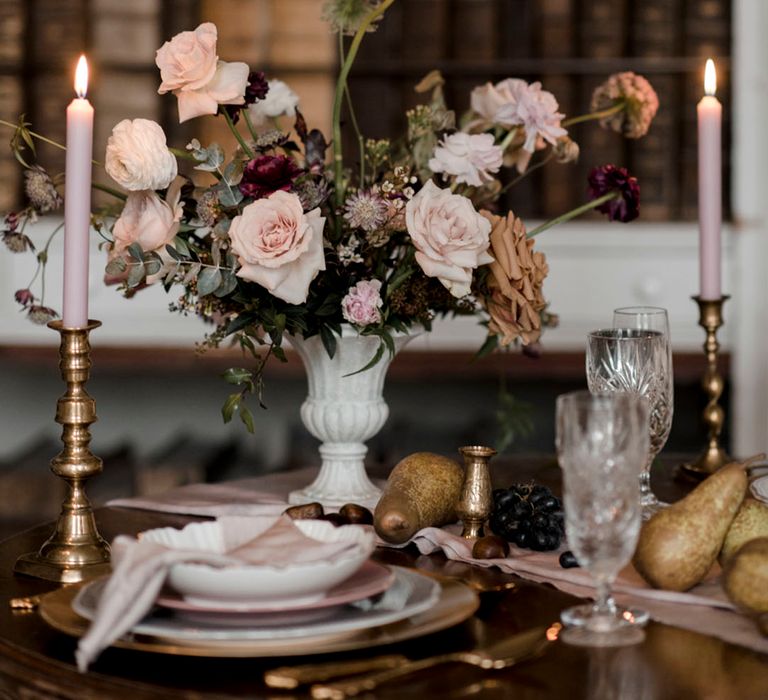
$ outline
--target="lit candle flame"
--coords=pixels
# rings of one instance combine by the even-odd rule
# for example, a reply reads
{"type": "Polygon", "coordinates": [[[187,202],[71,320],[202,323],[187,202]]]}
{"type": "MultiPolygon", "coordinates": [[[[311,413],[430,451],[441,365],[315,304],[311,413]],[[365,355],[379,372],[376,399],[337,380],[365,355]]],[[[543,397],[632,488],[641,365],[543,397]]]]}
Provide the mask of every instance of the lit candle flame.
{"type": "Polygon", "coordinates": [[[704,82],[705,94],[709,96],[714,96],[716,91],[716,75],[715,66],[713,61],[711,58],[706,60],[704,82]]]}
{"type": "Polygon", "coordinates": [[[88,84],[88,65],[85,55],[81,55],[77,65],[74,84],[77,96],[82,99],[86,97],[88,84]]]}

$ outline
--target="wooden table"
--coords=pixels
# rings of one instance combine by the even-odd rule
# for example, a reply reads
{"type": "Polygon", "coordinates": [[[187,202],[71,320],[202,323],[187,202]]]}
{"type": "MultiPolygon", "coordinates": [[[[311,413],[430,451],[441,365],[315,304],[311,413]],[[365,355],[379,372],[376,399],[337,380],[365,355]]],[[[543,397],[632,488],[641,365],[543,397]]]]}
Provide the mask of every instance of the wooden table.
{"type": "MultiPolygon", "coordinates": [[[[722,699],[768,698],[768,657],[710,637],[650,622],[644,644],[618,649],[583,649],[555,643],[543,657],[507,670],[489,672],[456,664],[425,671],[379,688],[376,698],[565,698],[722,699]]],[[[36,613],[14,613],[7,603],[12,597],[27,596],[51,590],[54,585],[10,573],[17,555],[37,548],[50,532],[50,525],[24,532],[0,543],[0,700],[61,698],[81,700],[167,698],[203,699],[308,697],[306,693],[266,689],[262,681],[263,671],[280,665],[360,657],[386,650],[382,649],[332,656],[271,659],[208,659],[169,656],[108,648],[85,676],[78,673],[72,661],[76,641],[48,627],[36,613]]],[[[482,592],[480,609],[470,620],[452,629],[386,648],[415,658],[490,643],[512,633],[556,621],[562,608],[573,604],[575,599],[549,586],[528,582],[494,569],[481,569],[433,555],[421,556],[415,551],[379,550],[376,555],[379,560],[464,578],[490,589],[513,583],[512,589],[482,592]]],[[[96,512],[100,532],[110,540],[119,533],[132,533],[161,525],[182,525],[188,518],[125,509],[107,508],[96,512]]],[[[557,483],[557,468],[540,464],[534,472],[512,464],[505,472],[506,481],[534,477],[544,482],[557,483]]],[[[659,495],[670,500],[685,489],[668,478],[654,483],[659,495]]]]}

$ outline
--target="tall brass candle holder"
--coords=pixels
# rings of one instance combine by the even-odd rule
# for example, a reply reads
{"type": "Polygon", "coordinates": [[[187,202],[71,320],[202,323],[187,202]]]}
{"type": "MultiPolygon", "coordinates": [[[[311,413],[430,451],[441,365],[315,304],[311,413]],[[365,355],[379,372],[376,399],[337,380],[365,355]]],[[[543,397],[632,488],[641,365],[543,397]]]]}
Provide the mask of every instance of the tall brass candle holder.
{"type": "Polygon", "coordinates": [[[682,472],[697,479],[702,479],[713,473],[731,460],[720,445],[720,437],[724,424],[725,416],[723,408],[718,403],[724,387],[724,380],[718,369],[718,355],[720,346],[717,339],[717,332],[723,324],[722,307],[729,296],[725,295],[718,299],[710,300],[703,299],[698,296],[693,297],[699,308],[699,325],[706,331],[706,340],[703,347],[706,355],[707,367],[702,380],[702,386],[709,399],[703,413],[703,422],[707,426],[708,436],[707,445],[702,453],[694,462],[681,465],[682,472]]]}
{"type": "Polygon", "coordinates": [[[67,386],[65,394],[58,399],[55,421],[63,426],[62,437],[64,448],[51,462],[51,470],[67,483],[68,489],[54,531],[37,552],[22,555],[16,562],[14,570],[18,573],[61,583],[74,583],[109,571],[110,549],[108,543],[98,533],[92,508],[85,492],[85,481],[102,471],[102,460],[94,455],[89,448],[91,437],[89,426],[97,420],[94,399],[84,390],[91,366],[89,332],[102,324],[91,319],[85,328],[65,328],[60,320],[51,322],[47,325],[60,333],[59,365],[62,377],[67,386]]]}

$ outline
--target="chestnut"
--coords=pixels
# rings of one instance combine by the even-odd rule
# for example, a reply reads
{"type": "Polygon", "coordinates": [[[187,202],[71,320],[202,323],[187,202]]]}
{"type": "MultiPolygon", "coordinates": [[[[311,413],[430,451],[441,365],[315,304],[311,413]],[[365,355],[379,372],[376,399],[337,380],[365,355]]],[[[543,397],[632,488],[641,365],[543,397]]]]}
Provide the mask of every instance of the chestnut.
{"type": "Polygon", "coordinates": [[[509,553],[509,545],[507,541],[495,535],[487,535],[476,540],[473,546],[472,553],[473,558],[480,559],[494,559],[507,557],[509,553]]]}

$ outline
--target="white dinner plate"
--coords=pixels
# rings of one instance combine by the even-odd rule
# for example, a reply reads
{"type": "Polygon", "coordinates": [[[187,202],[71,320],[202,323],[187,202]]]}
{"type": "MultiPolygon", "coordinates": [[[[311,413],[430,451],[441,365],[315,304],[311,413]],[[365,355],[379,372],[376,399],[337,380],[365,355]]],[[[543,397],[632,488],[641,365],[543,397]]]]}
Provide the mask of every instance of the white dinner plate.
{"type": "MultiPolygon", "coordinates": [[[[210,641],[177,643],[148,635],[127,634],[115,642],[113,646],[134,651],[175,656],[234,658],[301,657],[332,653],[365,650],[432,634],[463,622],[477,610],[480,598],[467,586],[454,580],[445,579],[440,582],[440,595],[437,603],[423,612],[391,624],[368,628],[346,634],[309,636],[298,638],[234,641],[210,641]]],[[[73,600],[82,588],[90,583],[61,587],[42,597],[39,608],[41,617],[56,630],[78,638],[83,636],[89,628],[89,621],[74,612],[72,605],[73,600]]]]}
{"type": "MultiPolygon", "coordinates": [[[[179,644],[189,643],[198,644],[205,642],[244,642],[258,640],[278,640],[339,635],[389,624],[412,617],[430,609],[439,600],[441,588],[437,581],[413,570],[399,567],[392,567],[395,574],[393,588],[399,584],[410,587],[411,591],[404,606],[397,610],[383,610],[375,609],[367,611],[351,606],[340,607],[331,620],[277,627],[273,625],[240,627],[196,621],[164,611],[155,610],[132,628],[131,633],[135,635],[145,635],[179,644]]],[[[72,606],[77,614],[89,620],[93,619],[101,592],[107,579],[100,579],[85,585],[74,599],[72,606]]]]}

